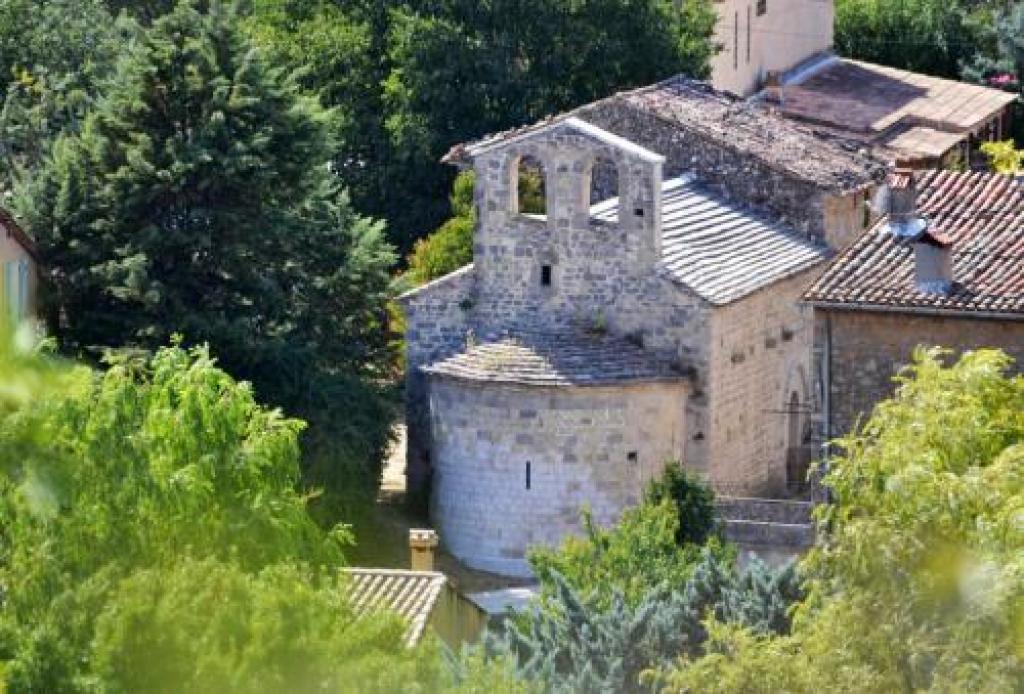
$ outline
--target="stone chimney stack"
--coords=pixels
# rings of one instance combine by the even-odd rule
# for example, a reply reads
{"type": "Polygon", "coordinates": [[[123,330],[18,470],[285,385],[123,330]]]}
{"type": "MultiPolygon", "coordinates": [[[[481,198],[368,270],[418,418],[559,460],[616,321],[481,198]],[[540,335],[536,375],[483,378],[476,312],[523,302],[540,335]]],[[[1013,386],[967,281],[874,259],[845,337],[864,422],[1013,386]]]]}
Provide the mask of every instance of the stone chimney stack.
{"type": "Polygon", "coordinates": [[[914,171],[909,169],[897,169],[889,177],[890,198],[889,205],[889,214],[892,221],[897,223],[906,222],[917,215],[917,189],[914,171]]]}
{"type": "Polygon", "coordinates": [[[926,231],[912,241],[915,259],[915,283],[918,290],[925,293],[934,294],[948,294],[952,288],[953,282],[952,253],[952,245],[949,239],[939,232],[926,231]]]}
{"type": "Polygon", "coordinates": [[[929,226],[928,220],[918,213],[916,175],[913,170],[897,168],[889,177],[880,197],[881,207],[878,211],[887,215],[887,229],[894,237],[905,240],[911,240],[926,232],[929,226]]]}
{"type": "Polygon", "coordinates": [[[411,557],[411,570],[416,571],[434,571],[434,556],[435,550],[439,543],[439,539],[436,531],[429,529],[409,529],[409,541],[411,557]]]}
{"type": "Polygon", "coordinates": [[[766,102],[780,106],[784,106],[784,88],[781,73],[775,69],[767,71],[763,82],[764,92],[764,99],[766,102]]]}

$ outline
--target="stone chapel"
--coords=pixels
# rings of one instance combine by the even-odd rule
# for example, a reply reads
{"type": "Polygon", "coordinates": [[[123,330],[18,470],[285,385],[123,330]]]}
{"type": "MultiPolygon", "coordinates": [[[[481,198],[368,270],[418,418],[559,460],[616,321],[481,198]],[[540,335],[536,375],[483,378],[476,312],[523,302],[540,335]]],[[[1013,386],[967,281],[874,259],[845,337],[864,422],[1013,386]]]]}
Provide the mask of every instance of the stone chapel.
{"type": "Polygon", "coordinates": [[[542,122],[453,148],[445,161],[475,170],[474,263],[400,297],[407,317],[408,480],[412,489],[429,485],[431,517],[451,552],[471,567],[517,576],[529,572],[523,555],[530,545],[556,542],[577,529],[584,504],[599,523],[610,523],[627,507],[638,502],[645,485],[671,460],[705,478],[724,496],[782,497],[802,492],[816,439],[812,417],[823,387],[812,369],[813,320],[800,297],[838,249],[844,248],[872,222],[866,201],[885,168],[842,139],[811,130],[698,82],[679,77],[648,87],[624,92],[542,122]],[[520,202],[520,170],[527,166],[543,175],[543,210],[526,210],[520,202]]]}

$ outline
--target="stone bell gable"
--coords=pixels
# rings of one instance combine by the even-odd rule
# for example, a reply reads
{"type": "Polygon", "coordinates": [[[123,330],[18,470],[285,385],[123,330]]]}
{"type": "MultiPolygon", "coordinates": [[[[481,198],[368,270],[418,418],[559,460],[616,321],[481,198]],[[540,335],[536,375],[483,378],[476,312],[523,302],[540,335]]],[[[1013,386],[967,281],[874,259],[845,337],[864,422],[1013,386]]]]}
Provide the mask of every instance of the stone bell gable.
{"type": "Polygon", "coordinates": [[[474,241],[474,269],[478,279],[476,303],[481,311],[489,314],[493,326],[540,328],[614,321],[622,295],[642,291],[640,285],[651,276],[660,254],[660,193],[663,157],[573,117],[551,126],[494,144],[474,153],[478,218],[474,241]],[[528,161],[544,182],[545,214],[521,213],[518,192],[520,169],[528,161]],[[625,201],[615,219],[596,216],[591,204],[594,176],[598,170],[612,171],[618,187],[605,193],[625,201]]]}

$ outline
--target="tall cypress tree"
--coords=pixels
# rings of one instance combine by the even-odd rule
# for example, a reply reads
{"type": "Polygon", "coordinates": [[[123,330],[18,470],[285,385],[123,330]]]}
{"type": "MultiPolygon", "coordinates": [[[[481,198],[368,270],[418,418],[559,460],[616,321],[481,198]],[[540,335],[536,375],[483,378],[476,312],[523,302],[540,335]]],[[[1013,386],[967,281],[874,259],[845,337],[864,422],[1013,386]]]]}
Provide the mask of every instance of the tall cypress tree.
{"type": "Polygon", "coordinates": [[[179,332],[189,342],[208,342],[226,370],[253,382],[260,397],[313,420],[316,441],[338,445],[370,473],[385,441],[387,424],[382,404],[365,383],[385,364],[386,340],[381,324],[393,252],[384,240],[381,225],[355,215],[328,166],[333,152],[331,113],[301,93],[290,77],[267,65],[240,30],[239,11],[229,2],[182,0],[173,11],[139,32],[80,134],[59,139],[46,166],[22,190],[17,202],[40,245],[48,280],[45,307],[51,328],[69,350],[80,353],[99,347],[157,347],[179,332]]]}

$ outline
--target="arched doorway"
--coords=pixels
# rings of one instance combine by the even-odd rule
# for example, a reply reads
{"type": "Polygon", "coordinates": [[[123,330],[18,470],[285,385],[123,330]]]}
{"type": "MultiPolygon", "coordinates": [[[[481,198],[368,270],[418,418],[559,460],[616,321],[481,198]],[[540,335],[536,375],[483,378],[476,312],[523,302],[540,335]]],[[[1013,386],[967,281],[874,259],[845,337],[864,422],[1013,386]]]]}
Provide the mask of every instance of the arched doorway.
{"type": "Polygon", "coordinates": [[[801,401],[800,394],[796,391],[792,391],[787,402],[786,412],[787,422],[786,465],[787,487],[791,493],[802,494],[806,493],[810,487],[807,479],[811,456],[809,417],[809,409],[807,404],[801,401]]]}

